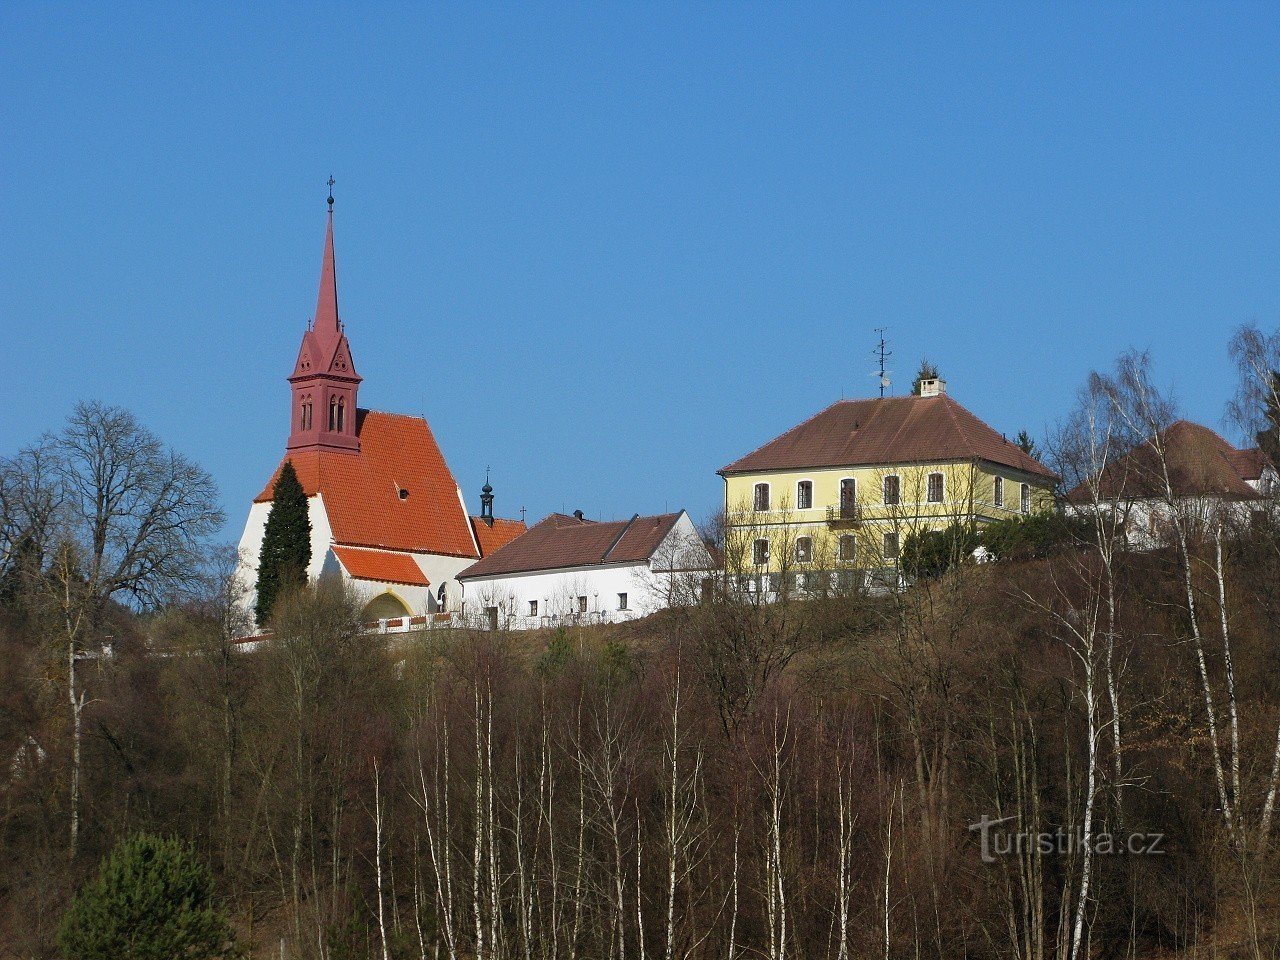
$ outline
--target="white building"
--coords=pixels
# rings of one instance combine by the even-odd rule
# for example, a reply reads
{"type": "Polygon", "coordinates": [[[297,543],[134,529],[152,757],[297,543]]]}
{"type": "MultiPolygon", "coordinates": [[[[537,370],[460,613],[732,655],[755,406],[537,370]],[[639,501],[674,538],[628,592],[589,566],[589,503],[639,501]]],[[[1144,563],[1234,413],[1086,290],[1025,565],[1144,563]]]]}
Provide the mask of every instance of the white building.
{"type": "Polygon", "coordinates": [[[1115,517],[1127,543],[1141,550],[1168,544],[1173,509],[1187,527],[1208,531],[1213,525],[1238,526],[1249,523],[1256,513],[1272,509],[1277,489],[1277,471],[1259,448],[1238,449],[1208,427],[1180,419],[1127,453],[1106,464],[1096,476],[1086,479],[1067,493],[1067,510],[1084,515],[1099,509],[1115,517]]]}
{"type": "Polygon", "coordinates": [[[633,518],[627,521],[595,522],[576,515],[553,514],[456,576],[463,585],[464,610],[468,618],[495,628],[530,629],[568,623],[615,622],[645,616],[662,608],[694,600],[716,563],[685,511],[672,514],[633,518]]]}

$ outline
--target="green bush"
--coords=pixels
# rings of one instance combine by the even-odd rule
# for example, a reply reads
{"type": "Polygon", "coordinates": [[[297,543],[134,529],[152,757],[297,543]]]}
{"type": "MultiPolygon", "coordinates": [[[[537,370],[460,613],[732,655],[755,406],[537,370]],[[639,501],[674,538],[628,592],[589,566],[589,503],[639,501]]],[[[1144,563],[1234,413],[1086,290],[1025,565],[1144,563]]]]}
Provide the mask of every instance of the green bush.
{"type": "Polygon", "coordinates": [[[59,930],[59,944],[70,960],[205,960],[238,956],[230,923],[213,900],[213,882],[210,870],[181,841],[140,834],[118,844],[101,865],[97,877],[85,884],[73,900],[59,930]]]}

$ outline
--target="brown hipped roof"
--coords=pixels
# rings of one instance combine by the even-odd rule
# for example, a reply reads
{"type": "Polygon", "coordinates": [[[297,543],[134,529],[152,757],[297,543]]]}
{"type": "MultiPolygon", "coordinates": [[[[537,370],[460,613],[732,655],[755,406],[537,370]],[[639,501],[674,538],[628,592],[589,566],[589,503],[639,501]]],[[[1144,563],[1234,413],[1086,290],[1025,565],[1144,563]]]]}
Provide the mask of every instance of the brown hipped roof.
{"type": "MultiPolygon", "coordinates": [[[[1238,450],[1210,428],[1180,419],[1129,452],[1106,465],[1099,476],[1098,495],[1105,499],[1136,499],[1164,497],[1166,492],[1160,453],[1162,449],[1173,494],[1178,497],[1217,496],[1245,499],[1257,498],[1259,494],[1247,481],[1259,479],[1266,460],[1257,448],[1238,450]]],[[[1066,494],[1072,503],[1087,503],[1092,499],[1088,484],[1082,483],[1066,494]]]]}
{"type": "Polygon", "coordinates": [[[728,474],[775,470],[944,462],[979,459],[1054,481],[1057,476],[946,394],[928,397],[911,396],[840,401],[719,471],[728,474]]]}
{"type": "Polygon", "coordinates": [[[644,517],[636,516],[628,521],[597,522],[561,514],[551,514],[520,536],[459,574],[457,579],[595,565],[644,561],[650,559],[675,525],[681,513],[644,517]]]}

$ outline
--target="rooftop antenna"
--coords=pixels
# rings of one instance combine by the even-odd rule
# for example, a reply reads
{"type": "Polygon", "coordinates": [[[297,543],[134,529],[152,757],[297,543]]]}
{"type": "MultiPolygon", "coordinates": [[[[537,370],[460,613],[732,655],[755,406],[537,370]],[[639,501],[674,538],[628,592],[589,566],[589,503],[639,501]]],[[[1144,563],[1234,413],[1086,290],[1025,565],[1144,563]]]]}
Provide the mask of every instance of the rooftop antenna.
{"type": "Polygon", "coordinates": [[[521,521],[522,524],[526,522],[526,507],[521,505],[520,509],[521,521]]]}
{"type": "Polygon", "coordinates": [[[875,328],[879,338],[877,347],[872,354],[878,358],[878,371],[880,398],[884,398],[886,389],[890,386],[890,380],[886,366],[887,359],[892,356],[892,352],[888,349],[885,334],[887,327],[875,328]]]}

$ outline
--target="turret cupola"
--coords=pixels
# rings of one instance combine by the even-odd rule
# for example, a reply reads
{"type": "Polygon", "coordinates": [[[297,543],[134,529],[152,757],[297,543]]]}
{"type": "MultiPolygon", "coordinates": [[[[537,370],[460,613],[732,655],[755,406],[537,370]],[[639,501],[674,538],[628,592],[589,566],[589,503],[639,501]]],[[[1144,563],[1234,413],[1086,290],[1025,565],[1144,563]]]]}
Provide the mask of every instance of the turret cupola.
{"type": "Polygon", "coordinates": [[[492,527],[494,522],[493,511],[493,502],[494,500],[493,489],[489,481],[489,473],[486,469],[486,480],[481,492],[481,515],[480,519],[487,525],[492,527]]]}

